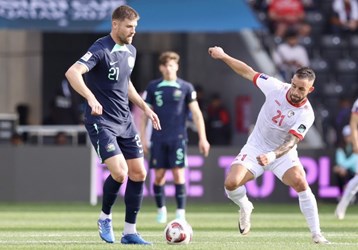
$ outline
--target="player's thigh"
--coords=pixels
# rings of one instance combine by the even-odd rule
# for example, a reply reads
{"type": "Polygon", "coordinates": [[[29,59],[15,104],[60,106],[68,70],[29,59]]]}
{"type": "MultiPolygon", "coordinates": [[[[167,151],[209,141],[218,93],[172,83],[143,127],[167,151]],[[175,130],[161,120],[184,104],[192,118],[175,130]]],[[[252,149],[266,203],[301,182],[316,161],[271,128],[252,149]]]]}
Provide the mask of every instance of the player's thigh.
{"type": "Polygon", "coordinates": [[[108,158],[103,162],[105,163],[113,178],[117,181],[123,183],[128,174],[128,167],[125,159],[123,155],[124,154],[118,154],[108,158]]]}
{"type": "Polygon", "coordinates": [[[302,171],[301,175],[302,174],[304,174],[303,167],[299,159],[298,155],[297,150],[291,150],[286,154],[277,159],[267,167],[267,169],[272,171],[276,176],[278,178],[282,181],[283,181],[283,177],[286,172],[290,169],[295,166],[298,166],[302,171]]]}
{"type": "Polygon", "coordinates": [[[136,158],[127,160],[128,170],[128,174],[129,178],[133,181],[144,181],[146,178],[147,172],[144,166],[144,158],[142,157],[140,158],[136,158]]]}
{"type": "Polygon", "coordinates": [[[169,169],[168,150],[168,148],[165,142],[161,141],[153,141],[151,142],[150,153],[149,168],[157,170],[158,169],[169,169]]]}
{"type": "Polygon", "coordinates": [[[308,184],[305,175],[305,173],[302,167],[300,166],[294,166],[290,168],[284,173],[284,174],[282,178],[282,182],[287,185],[293,188],[296,192],[300,192],[305,190],[308,188],[308,184]]]}
{"type": "Polygon", "coordinates": [[[279,158],[274,162],[272,164],[269,168],[284,184],[289,186],[293,188],[298,192],[302,191],[307,189],[308,185],[305,172],[303,167],[300,161],[296,150],[292,150],[283,156],[279,158]]]}
{"type": "Polygon", "coordinates": [[[117,137],[117,142],[120,147],[123,154],[123,156],[126,160],[126,164],[128,167],[128,175],[131,180],[136,181],[141,181],[145,180],[147,172],[144,166],[143,150],[141,145],[140,140],[138,135],[135,135],[135,136],[127,138],[117,137]]]}
{"type": "Polygon", "coordinates": [[[252,179],[249,177],[253,177],[255,179],[262,175],[264,171],[264,168],[260,165],[259,165],[257,160],[256,157],[262,153],[257,147],[247,144],[241,149],[240,153],[235,157],[235,158],[231,164],[231,168],[232,168],[234,172],[238,172],[241,174],[241,178],[250,179],[252,179]],[[246,169],[249,173],[250,174],[244,174],[240,172],[246,172],[242,169],[246,169]]]}
{"type": "Polygon", "coordinates": [[[105,162],[105,160],[109,158],[122,153],[121,149],[117,142],[116,136],[108,129],[100,124],[86,124],[85,126],[87,130],[92,144],[97,154],[101,161],[101,162],[105,162]]]}
{"type": "Polygon", "coordinates": [[[166,180],[166,169],[162,168],[156,168],[154,171],[155,178],[154,183],[155,185],[159,185],[161,186],[165,184],[166,180]]]}

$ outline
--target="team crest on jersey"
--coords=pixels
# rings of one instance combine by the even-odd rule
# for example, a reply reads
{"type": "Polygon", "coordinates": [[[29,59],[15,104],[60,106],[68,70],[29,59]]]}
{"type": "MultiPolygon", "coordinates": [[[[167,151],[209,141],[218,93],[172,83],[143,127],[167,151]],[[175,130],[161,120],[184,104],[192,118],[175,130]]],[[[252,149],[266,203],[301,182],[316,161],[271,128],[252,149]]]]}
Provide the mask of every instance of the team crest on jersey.
{"type": "Polygon", "coordinates": [[[298,132],[302,133],[306,130],[306,126],[302,124],[298,127],[298,132]]]}
{"type": "Polygon", "coordinates": [[[131,68],[133,68],[135,63],[135,61],[134,57],[130,56],[129,58],[128,56],[128,66],[131,68]]]}
{"type": "Polygon", "coordinates": [[[92,53],[88,51],[86,54],[81,57],[82,60],[87,62],[92,56],[93,54],[92,53]]]}
{"type": "Polygon", "coordinates": [[[262,74],[258,77],[265,80],[266,80],[270,77],[265,74],[262,74]]]}
{"type": "Polygon", "coordinates": [[[288,113],[288,115],[287,115],[289,118],[295,115],[294,111],[290,110],[288,113]]]}
{"type": "Polygon", "coordinates": [[[182,95],[182,91],[178,89],[176,89],[173,94],[174,99],[176,100],[180,99],[181,95],[182,95]]]}
{"type": "Polygon", "coordinates": [[[107,143],[106,147],[105,147],[107,152],[113,152],[115,149],[115,145],[112,143],[108,144],[107,143]]]}

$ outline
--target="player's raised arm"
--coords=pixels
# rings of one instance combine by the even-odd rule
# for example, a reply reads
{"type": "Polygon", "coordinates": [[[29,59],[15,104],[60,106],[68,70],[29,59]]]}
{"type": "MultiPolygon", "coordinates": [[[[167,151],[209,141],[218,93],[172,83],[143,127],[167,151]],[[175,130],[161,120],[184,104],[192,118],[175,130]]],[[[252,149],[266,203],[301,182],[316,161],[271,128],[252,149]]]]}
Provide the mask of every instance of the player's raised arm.
{"type": "Polygon", "coordinates": [[[250,66],[243,62],[239,60],[232,57],[224,52],[224,50],[220,47],[215,46],[209,48],[208,51],[212,58],[221,60],[224,62],[232,69],[238,74],[247,79],[251,81],[253,81],[254,77],[257,72],[250,67],[250,66]]]}

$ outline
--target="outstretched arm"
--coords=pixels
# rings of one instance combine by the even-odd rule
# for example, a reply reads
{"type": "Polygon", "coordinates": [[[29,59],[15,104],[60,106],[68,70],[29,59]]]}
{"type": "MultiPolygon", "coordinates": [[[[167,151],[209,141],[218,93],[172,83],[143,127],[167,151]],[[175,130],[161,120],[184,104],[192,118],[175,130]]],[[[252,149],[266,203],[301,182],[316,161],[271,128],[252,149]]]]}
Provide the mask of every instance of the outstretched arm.
{"type": "Polygon", "coordinates": [[[221,60],[224,62],[233,70],[238,74],[243,77],[251,81],[253,81],[255,75],[258,73],[245,63],[239,60],[232,57],[224,52],[224,50],[220,47],[215,46],[209,48],[208,51],[212,58],[221,60]]]}
{"type": "Polygon", "coordinates": [[[260,165],[262,166],[266,166],[277,158],[278,158],[284,155],[296,145],[300,140],[299,138],[294,135],[290,133],[289,132],[286,138],[285,137],[284,143],[275,149],[275,150],[268,153],[257,156],[257,160],[260,165]]]}
{"type": "Polygon", "coordinates": [[[139,107],[152,122],[153,126],[154,129],[159,130],[161,129],[160,122],[158,117],[156,113],[149,107],[138,93],[134,87],[132,82],[130,80],[128,90],[128,97],[130,101],[139,107]]]}

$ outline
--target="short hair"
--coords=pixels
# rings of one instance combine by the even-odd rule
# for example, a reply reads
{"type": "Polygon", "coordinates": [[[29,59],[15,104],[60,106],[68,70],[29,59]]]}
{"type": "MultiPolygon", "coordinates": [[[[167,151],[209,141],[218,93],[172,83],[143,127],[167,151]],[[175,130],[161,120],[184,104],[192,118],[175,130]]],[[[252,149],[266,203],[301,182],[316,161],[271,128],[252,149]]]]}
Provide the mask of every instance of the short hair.
{"type": "Polygon", "coordinates": [[[137,11],[135,10],[131,7],[127,5],[123,5],[118,7],[113,11],[112,16],[112,20],[118,20],[122,21],[126,19],[132,20],[139,19],[140,17],[137,11]]]}
{"type": "Polygon", "coordinates": [[[167,52],[163,52],[159,57],[159,65],[164,65],[170,60],[174,60],[175,62],[179,64],[180,58],[179,54],[175,53],[177,52],[169,51],[165,51],[167,52]]]}
{"type": "Polygon", "coordinates": [[[316,77],[315,73],[311,68],[307,67],[302,67],[298,69],[295,73],[296,77],[300,79],[308,79],[310,81],[314,81],[316,77]]]}

